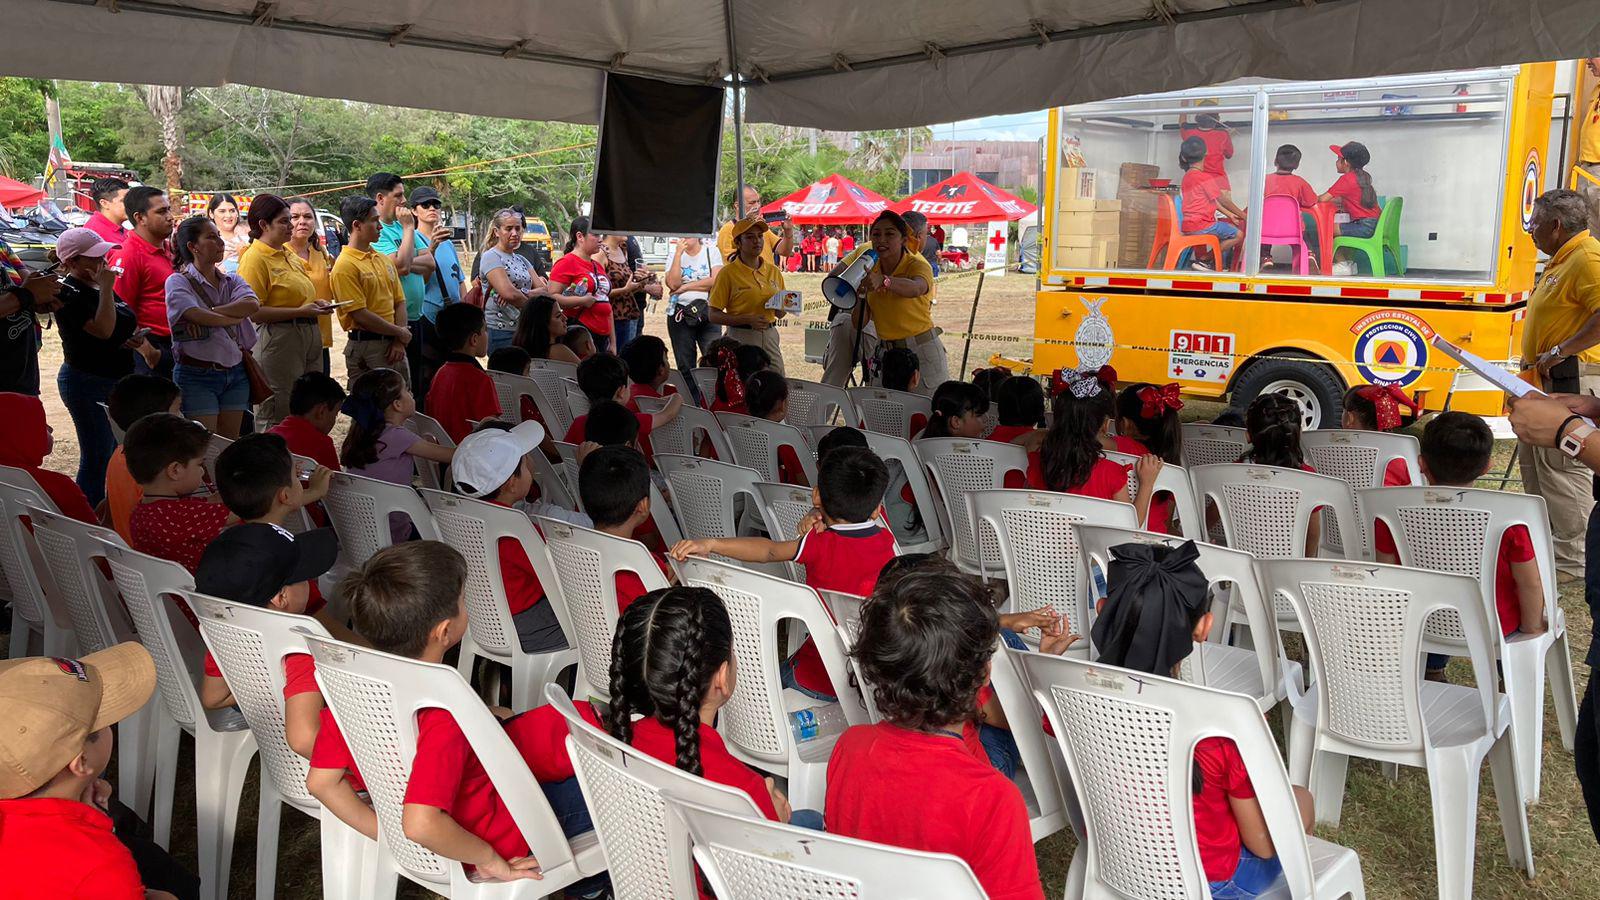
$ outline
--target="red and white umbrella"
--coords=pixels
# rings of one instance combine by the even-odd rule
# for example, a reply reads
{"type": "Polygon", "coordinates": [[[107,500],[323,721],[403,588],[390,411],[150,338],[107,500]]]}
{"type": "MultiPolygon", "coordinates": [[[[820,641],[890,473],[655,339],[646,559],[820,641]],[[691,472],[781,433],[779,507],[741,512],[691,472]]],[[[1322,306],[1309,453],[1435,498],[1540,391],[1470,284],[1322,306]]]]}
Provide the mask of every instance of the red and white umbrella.
{"type": "Polygon", "coordinates": [[[972,172],[961,172],[905,198],[890,207],[898,213],[920,212],[932,223],[963,223],[1019,220],[1033,213],[1037,207],[978,178],[972,172]]]}
{"type": "Polygon", "coordinates": [[[845,225],[868,224],[889,205],[886,198],[838,174],[831,174],[812,184],[761,208],[762,215],[783,212],[796,224],[845,225]]]}

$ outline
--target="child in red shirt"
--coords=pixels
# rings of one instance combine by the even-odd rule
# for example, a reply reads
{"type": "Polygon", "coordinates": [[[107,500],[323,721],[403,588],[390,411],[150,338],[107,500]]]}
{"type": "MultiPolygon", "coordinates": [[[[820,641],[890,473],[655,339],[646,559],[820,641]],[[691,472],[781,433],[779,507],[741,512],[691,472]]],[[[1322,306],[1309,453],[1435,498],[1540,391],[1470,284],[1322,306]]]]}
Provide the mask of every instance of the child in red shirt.
{"type": "Polygon", "coordinates": [[[828,763],[825,814],[827,832],[917,850],[957,855],[970,866],[989,897],[998,900],[1043,900],[1026,803],[1016,785],[992,766],[976,738],[973,718],[999,634],[998,619],[986,592],[976,579],[942,570],[916,571],[882,583],[861,608],[859,634],[851,653],[885,721],[849,728],[838,740],[828,763]]]}
{"type": "Polygon", "coordinates": [[[1160,458],[1149,454],[1142,456],[1137,466],[1139,481],[1137,494],[1129,493],[1128,468],[1104,458],[1101,437],[1108,424],[1113,402],[1112,385],[1103,380],[1099,372],[1056,371],[1051,379],[1058,392],[1055,397],[1053,422],[1039,449],[1030,453],[1026,486],[1036,490],[1048,490],[1125,502],[1134,505],[1140,521],[1148,521],[1155,477],[1163,464],[1160,458]]]}
{"type": "Polygon", "coordinates": [[[1184,139],[1180,148],[1180,166],[1186,171],[1181,183],[1181,228],[1184,233],[1213,235],[1218,239],[1222,258],[1212,260],[1209,265],[1195,258],[1190,267],[1202,270],[1219,269],[1225,267],[1232,251],[1243,238],[1237,223],[1242,223],[1245,214],[1232,202],[1227,177],[1208,171],[1203,165],[1208,155],[1206,143],[1197,136],[1184,139]],[[1219,207],[1231,221],[1219,221],[1215,216],[1219,207]]]}
{"type": "Polygon", "coordinates": [[[1221,178],[1225,189],[1229,186],[1225,167],[1227,159],[1231,159],[1235,151],[1231,136],[1231,129],[1224,125],[1216,113],[1202,113],[1196,116],[1195,124],[1191,126],[1185,122],[1180,125],[1180,140],[1198,139],[1205,145],[1206,151],[1204,171],[1221,178]]]}
{"type": "MultiPolygon", "coordinates": [[[[874,520],[888,484],[888,467],[868,448],[844,446],[830,451],[819,463],[819,483],[812,491],[816,511],[800,522],[798,538],[784,542],[755,537],[684,540],[671,549],[675,559],[718,554],[746,562],[770,562],[791,561],[805,566],[807,585],[819,591],[834,591],[860,596],[871,595],[881,570],[898,553],[892,533],[874,520]]],[[[839,694],[827,674],[813,642],[808,638],[779,670],[785,687],[802,691],[815,699],[834,700],[839,694]]]]}
{"type": "Polygon", "coordinates": [[[980,439],[984,428],[983,416],[987,413],[991,401],[983,389],[974,383],[951,380],[943,383],[935,390],[931,400],[932,415],[919,433],[915,416],[911,423],[912,441],[922,438],[949,437],[980,439]]]}
{"type": "MultiPolygon", "coordinates": [[[[780,423],[785,421],[788,409],[789,389],[788,381],[781,373],[769,369],[754,373],[746,382],[746,406],[749,416],[780,423]]],[[[799,457],[792,446],[785,444],[777,446],[778,479],[780,483],[802,486],[809,486],[809,480],[799,457]]]]}
{"type": "Polygon", "coordinates": [[[639,397],[662,398],[677,394],[677,388],[668,381],[671,372],[666,344],[661,338],[653,335],[641,335],[629,343],[621,352],[621,358],[627,368],[629,380],[627,406],[636,412],[640,411],[635,400],[639,397]]]}
{"type": "Polygon", "coordinates": [[[494,383],[476,359],[488,353],[488,333],[483,309],[469,304],[458,303],[447,306],[439,313],[436,328],[441,345],[446,349],[445,361],[433,378],[425,400],[427,413],[438,421],[458,445],[472,430],[473,423],[502,414],[494,383]]]}
{"type": "MultiPolygon", "coordinates": [[[[1453,487],[1471,487],[1489,469],[1494,437],[1486,422],[1472,414],[1447,411],[1432,419],[1424,429],[1420,444],[1420,468],[1426,484],[1453,487]]],[[[1513,525],[1501,535],[1495,566],[1495,601],[1502,634],[1508,636],[1517,632],[1530,635],[1543,634],[1549,625],[1545,618],[1543,585],[1530,533],[1525,525],[1513,525]]],[[[1396,542],[1386,522],[1377,520],[1374,527],[1374,546],[1378,562],[1400,564],[1396,542]]],[[[1427,677],[1441,681],[1448,655],[1428,654],[1427,677]]]]}
{"type": "MultiPolygon", "coordinates": [[[[1183,407],[1179,386],[1173,382],[1161,387],[1147,383],[1137,383],[1123,389],[1117,399],[1117,433],[1113,438],[1116,451],[1140,457],[1154,455],[1166,464],[1181,465],[1181,425],[1177,414],[1183,407]]],[[[1174,502],[1170,493],[1164,491],[1152,497],[1146,530],[1162,534],[1171,534],[1174,502]]]]}
{"type": "MultiPolygon", "coordinates": [[[[605,401],[627,404],[629,400],[627,369],[621,360],[612,355],[603,353],[590,357],[579,364],[577,371],[578,385],[593,406],[605,401]]],[[[676,419],[682,409],[683,399],[674,394],[660,411],[650,414],[635,412],[639,427],[639,445],[648,462],[654,458],[649,443],[649,434],[654,428],[666,425],[676,419]]],[[[588,440],[587,425],[589,414],[576,416],[563,439],[565,443],[581,444],[588,440]]]]}
{"type": "Polygon", "coordinates": [[[201,493],[205,476],[204,458],[211,436],[202,424],[175,414],[159,413],[142,418],[126,433],[123,446],[129,472],[142,488],[144,495],[129,517],[132,549],[179,563],[193,574],[207,545],[234,519],[215,493],[201,493]]]}
{"type": "MultiPolygon", "coordinates": [[[[590,453],[580,466],[579,491],[583,505],[598,531],[631,540],[643,540],[640,536],[651,519],[649,491],[651,475],[642,455],[635,447],[613,445],[602,447],[590,453]]],[[[618,571],[615,584],[619,613],[623,613],[647,591],[638,572],[618,571]]],[[[650,550],[652,558],[664,577],[671,581],[672,575],[665,557],[654,550],[650,550]]],[[[659,545],[659,534],[652,524],[650,534],[659,545]]]]}
{"type": "MultiPolygon", "coordinates": [[[[1102,664],[1178,679],[1181,661],[1192,653],[1195,642],[1205,640],[1213,624],[1206,579],[1194,564],[1199,552],[1192,541],[1175,548],[1148,544],[1128,544],[1115,548],[1108,574],[1109,593],[1091,633],[1102,664]]],[[[1213,737],[1200,740],[1194,750],[1193,816],[1199,855],[1212,893],[1229,897],[1255,897],[1281,879],[1281,865],[1250,780],[1235,743],[1229,738],[1213,737]]],[[[1306,832],[1312,829],[1312,796],[1302,787],[1293,788],[1306,832]]]]}
{"type": "MultiPolygon", "coordinates": [[[[1277,148],[1275,159],[1275,171],[1266,175],[1264,179],[1264,195],[1268,197],[1277,196],[1286,196],[1294,199],[1302,211],[1300,215],[1309,268],[1313,271],[1318,270],[1313,249],[1320,246],[1315,217],[1308,212],[1319,202],[1318,194],[1305,179],[1295,173],[1303,157],[1299,148],[1292,144],[1284,144],[1277,148]]],[[[1271,268],[1273,264],[1269,248],[1262,246],[1262,269],[1271,268]]]]}
{"type": "MultiPolygon", "coordinates": [[[[476,868],[476,877],[500,881],[536,877],[537,864],[521,831],[458,724],[448,710],[432,708],[418,714],[416,750],[404,798],[402,827],[407,838],[439,854],[476,868]]],[[[382,549],[344,583],[355,628],[375,650],[438,664],[466,633],[467,619],[463,592],[467,571],[465,558],[448,546],[436,541],[417,541],[382,549]]],[[[593,830],[563,742],[568,730],[560,714],[547,705],[501,721],[505,731],[541,786],[568,837],[593,830]]],[[[336,722],[326,712],[316,740],[306,787],[330,812],[371,839],[377,838],[376,813],[356,791],[363,789],[351,753],[336,722]]],[[[598,896],[608,883],[603,875],[568,886],[568,896],[598,896]]],[[[599,728],[599,719],[587,702],[574,705],[585,719],[599,728]]]]}
{"type": "Polygon", "coordinates": [[[268,431],[285,439],[290,453],[309,458],[331,471],[341,471],[337,449],[330,435],[347,395],[343,386],[336,380],[320,372],[307,372],[296,379],[291,391],[289,416],[268,431]]]}
{"type": "Polygon", "coordinates": [[[89,524],[99,524],[99,520],[81,488],[68,476],[42,467],[53,448],[53,430],[48,424],[42,403],[38,397],[17,393],[0,393],[0,420],[6,423],[0,437],[0,464],[22,469],[29,473],[62,514],[89,524]]]}
{"type": "MultiPolygon", "coordinates": [[[[1302,408],[1298,402],[1282,394],[1262,393],[1252,401],[1246,412],[1245,425],[1251,444],[1238,462],[1294,469],[1315,473],[1315,469],[1307,463],[1301,446],[1302,408]]],[[[1306,539],[1307,557],[1316,557],[1320,543],[1321,515],[1313,514],[1310,518],[1306,539]]]]}
{"type": "MultiPolygon", "coordinates": [[[[1421,406],[1396,385],[1359,385],[1348,390],[1343,398],[1341,427],[1345,429],[1387,432],[1399,429],[1403,423],[1399,409],[1403,404],[1415,414],[1421,406]]],[[[1404,459],[1396,458],[1385,463],[1382,481],[1384,487],[1411,485],[1410,473],[1404,459]]]]}
{"type": "MultiPolygon", "coordinates": [[[[181,392],[171,380],[159,376],[132,374],[121,378],[113,388],[108,400],[108,410],[112,419],[124,434],[141,418],[152,413],[163,412],[181,415],[181,392]]],[[[131,545],[130,519],[133,510],[142,498],[142,490],[127,469],[123,447],[120,442],[108,464],[106,478],[106,513],[112,528],[131,545]]]]}
{"type": "MultiPolygon", "coordinates": [[[[1350,220],[1337,226],[1339,235],[1367,238],[1374,237],[1381,211],[1371,177],[1364,168],[1370,163],[1370,152],[1363,143],[1351,141],[1341,146],[1331,144],[1329,149],[1337,156],[1336,170],[1340,173],[1338,179],[1318,198],[1320,202],[1335,202],[1350,220]]],[[[1344,250],[1337,256],[1335,275],[1355,275],[1355,263],[1344,250]]]]}
{"type": "Polygon", "coordinates": [[[998,424],[986,439],[1003,443],[1015,443],[1018,439],[1044,428],[1045,398],[1043,388],[1037,379],[1026,376],[1010,376],[1003,381],[998,391],[998,424]]]}
{"type": "Polygon", "coordinates": [[[760,346],[740,344],[729,339],[720,339],[714,342],[702,364],[714,366],[719,370],[711,411],[748,414],[745,402],[745,383],[755,372],[770,369],[772,365],[771,357],[760,346]]]}

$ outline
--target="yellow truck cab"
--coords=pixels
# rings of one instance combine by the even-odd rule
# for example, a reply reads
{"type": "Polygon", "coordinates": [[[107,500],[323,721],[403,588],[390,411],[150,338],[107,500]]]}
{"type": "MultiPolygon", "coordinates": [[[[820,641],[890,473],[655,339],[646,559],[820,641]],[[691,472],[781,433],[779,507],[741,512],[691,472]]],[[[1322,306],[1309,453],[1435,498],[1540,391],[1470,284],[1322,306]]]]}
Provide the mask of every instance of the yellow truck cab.
{"type": "Polygon", "coordinates": [[[533,245],[539,249],[547,267],[552,261],[552,241],[549,229],[542,219],[528,216],[522,243],[533,245]]]}
{"type": "MultiPolygon", "coordinates": [[[[1244,83],[1053,109],[1049,113],[1033,367],[1036,371],[1112,364],[1122,381],[1177,382],[1187,395],[1246,404],[1262,391],[1287,393],[1302,403],[1307,427],[1338,427],[1344,390],[1364,383],[1397,384],[1428,410],[1457,409],[1488,415],[1500,415],[1503,396],[1429,345],[1435,334],[1491,360],[1510,360],[1519,349],[1521,323],[1538,256],[1526,229],[1534,199],[1546,186],[1555,62],[1501,68],[1343,81],[1244,83]],[[1263,211],[1279,147],[1292,144],[1301,152],[1296,174],[1323,196],[1338,178],[1336,146],[1363,143],[1371,158],[1365,167],[1381,209],[1373,238],[1337,234],[1344,220],[1336,203],[1306,206],[1278,195],[1263,211]],[[1235,258],[1217,266],[1205,236],[1184,229],[1180,144],[1191,135],[1218,149],[1232,202],[1246,213],[1235,258]]],[[[1215,192],[1197,177],[1194,193],[1215,192]]]]}

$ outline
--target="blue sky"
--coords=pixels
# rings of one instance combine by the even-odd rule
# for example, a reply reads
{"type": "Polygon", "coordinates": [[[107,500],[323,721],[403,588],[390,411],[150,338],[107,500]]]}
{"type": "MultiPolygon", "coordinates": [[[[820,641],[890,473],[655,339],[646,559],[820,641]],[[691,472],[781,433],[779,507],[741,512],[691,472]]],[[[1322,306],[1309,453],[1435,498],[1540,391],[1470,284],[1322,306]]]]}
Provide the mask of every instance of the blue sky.
{"type": "Polygon", "coordinates": [[[1027,113],[991,116],[931,126],[935,140],[1036,140],[1044,136],[1046,128],[1046,111],[1027,113]]]}

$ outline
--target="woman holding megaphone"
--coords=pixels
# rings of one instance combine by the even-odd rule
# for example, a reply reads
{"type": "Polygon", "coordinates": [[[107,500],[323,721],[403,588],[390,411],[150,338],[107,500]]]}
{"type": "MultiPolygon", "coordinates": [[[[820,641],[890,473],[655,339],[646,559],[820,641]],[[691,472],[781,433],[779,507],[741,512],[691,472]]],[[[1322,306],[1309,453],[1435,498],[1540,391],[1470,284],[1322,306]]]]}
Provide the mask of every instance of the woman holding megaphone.
{"type": "Polygon", "coordinates": [[[920,392],[931,393],[949,378],[946,350],[931,317],[934,277],[928,261],[908,245],[912,237],[910,227],[899,214],[885,209],[869,228],[869,240],[878,260],[865,278],[866,315],[877,333],[878,353],[903,346],[916,353],[920,363],[920,392]]]}

